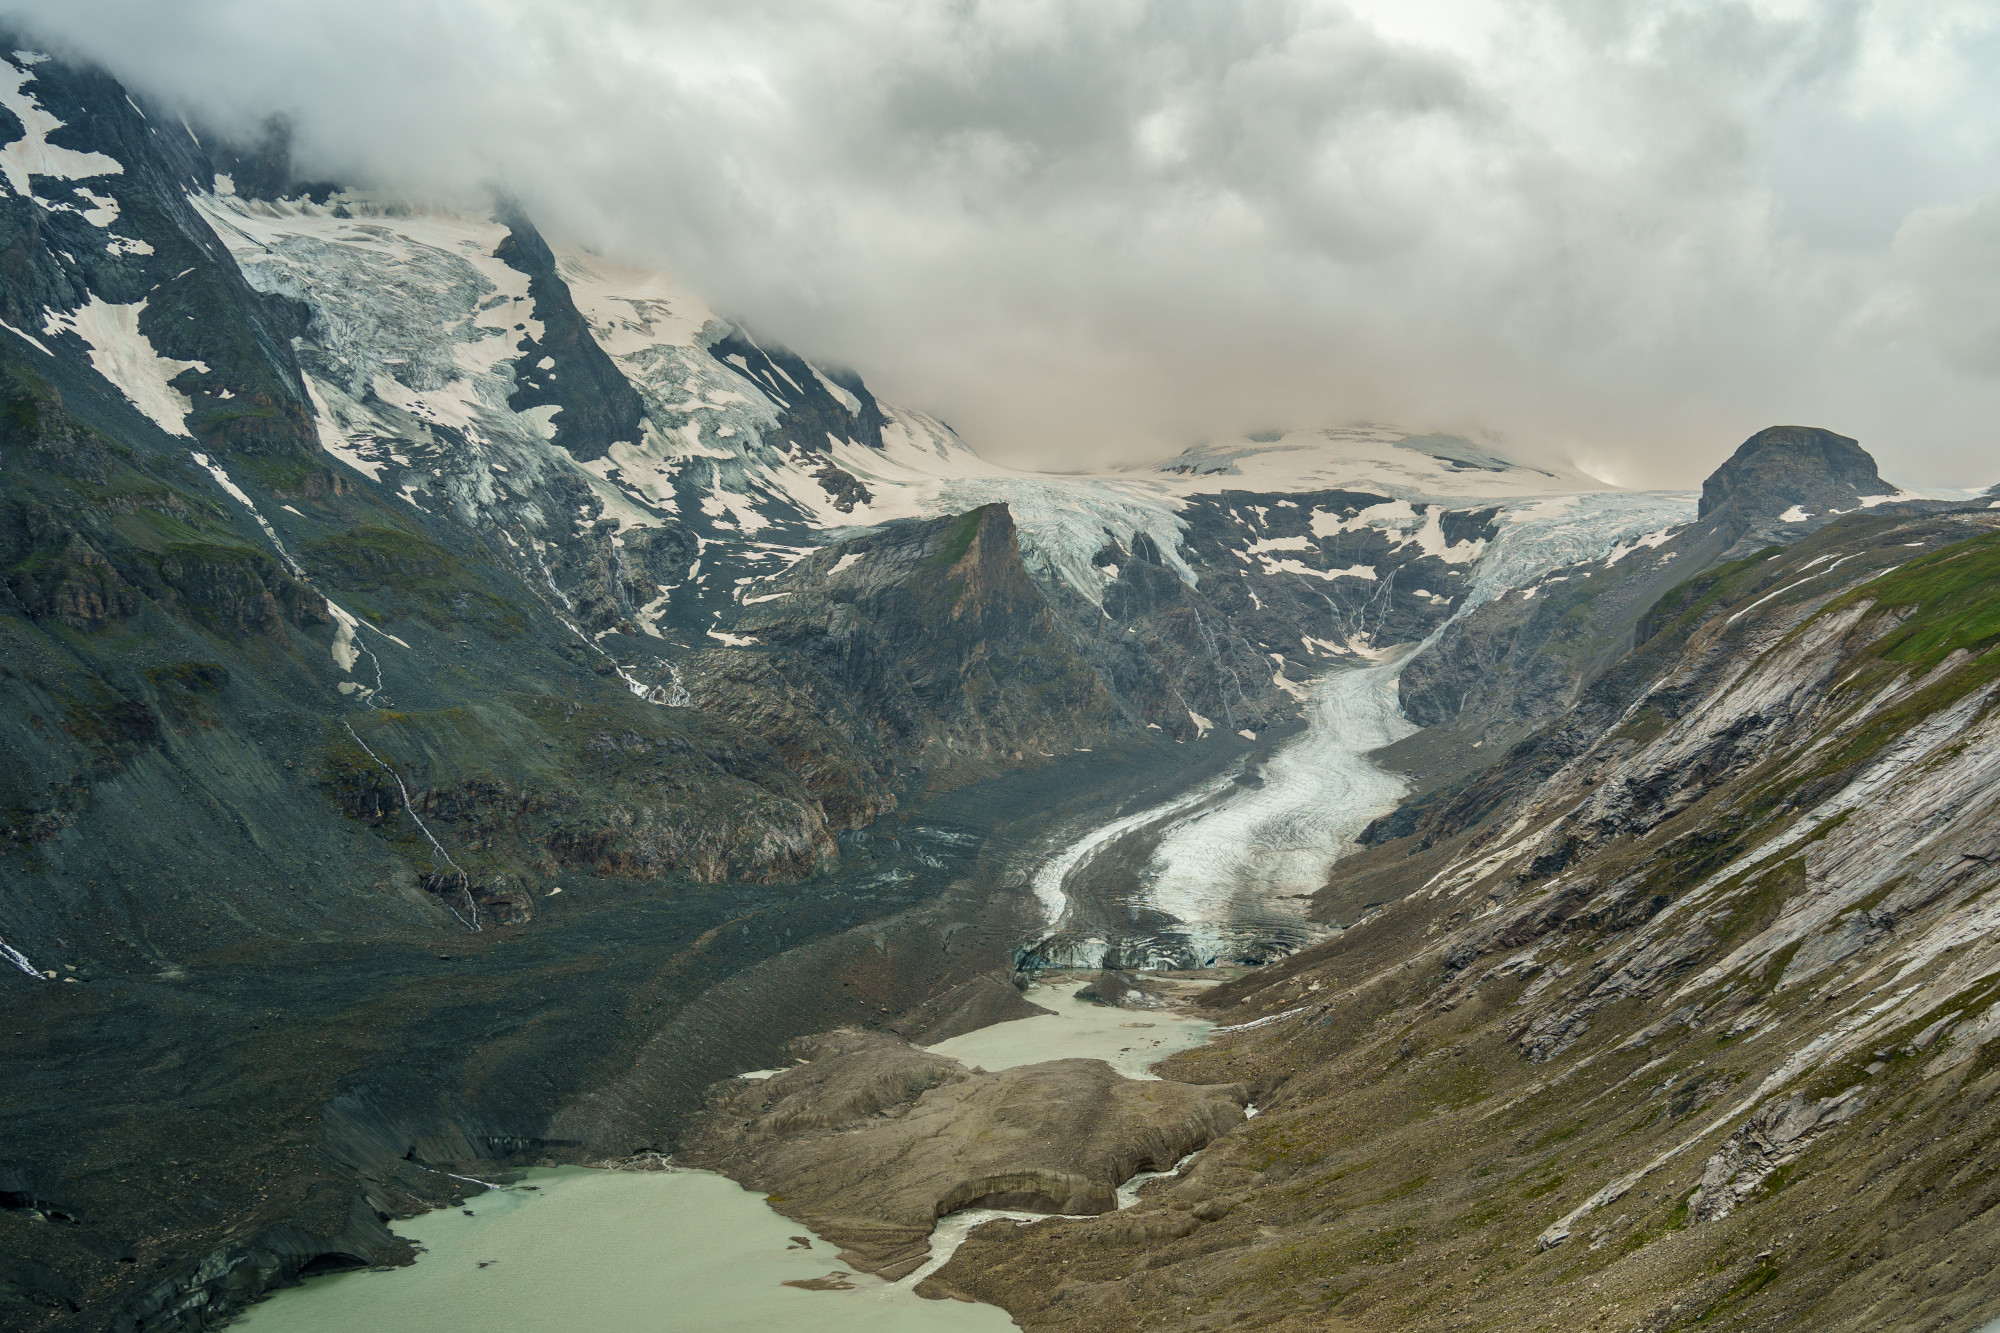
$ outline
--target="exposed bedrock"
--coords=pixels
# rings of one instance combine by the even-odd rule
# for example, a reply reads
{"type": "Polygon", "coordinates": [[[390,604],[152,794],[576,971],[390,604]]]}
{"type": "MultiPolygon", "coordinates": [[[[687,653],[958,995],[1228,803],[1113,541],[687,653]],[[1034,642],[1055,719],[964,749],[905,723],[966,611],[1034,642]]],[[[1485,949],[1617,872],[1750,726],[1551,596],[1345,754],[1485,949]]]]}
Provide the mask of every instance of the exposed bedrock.
{"type": "Polygon", "coordinates": [[[967,1207],[998,1207],[1067,1214],[1101,1214],[1116,1208],[1116,1187],[1141,1170],[1164,1169],[1242,1122],[1247,1094],[1237,1085],[1206,1086],[1123,1078],[1103,1061],[1071,1058],[988,1073],[882,1034],[843,1030],[803,1040],[796,1049],[810,1061],[764,1081],[720,1085],[706,1115],[690,1134],[685,1159],[770,1193],[773,1205],[843,1247],[842,1261],[888,1278],[904,1276],[925,1261],[935,1219],[967,1207]]]}
{"type": "Polygon", "coordinates": [[[2000,1109],[2000,512],[1884,506],[1843,518],[1791,547],[1715,567],[1671,592],[1649,615],[1655,630],[1560,719],[1482,773],[1383,822],[1370,849],[1344,859],[1314,910],[1351,925],[1334,938],[1203,993],[1221,1028],[1159,1066],[1169,1077],[1246,1083],[1261,1113],[1117,1216],[977,1228],[925,1287],[997,1303],[1037,1333],[1143,1327],[1391,1330],[1430,1333],[1469,1328],[1972,1330],[1990,1321],[2000,1187],[1990,1166],[2000,1109]]]}
{"type": "Polygon", "coordinates": [[[1842,517],[1866,509],[1882,517],[1944,511],[1950,505],[1911,498],[1890,505],[1899,488],[1880,477],[1874,459],[1852,439],[1817,427],[1773,426],[1750,437],[1704,483],[1695,522],[1669,527],[1613,549],[1609,556],[1551,571],[1534,585],[1505,593],[1451,624],[1427,652],[1409,662],[1400,679],[1400,702],[1410,721],[1435,731],[1389,756],[1391,762],[1442,773],[1474,768],[1473,742],[1490,750],[1511,745],[1556,721],[1593,684],[1687,608],[1686,601],[1668,604],[1669,592],[1688,589],[1776,546],[1800,541],[1842,517]]]}
{"type": "Polygon", "coordinates": [[[1874,458],[1852,439],[1818,427],[1773,426],[1753,435],[1703,483],[1699,519],[1728,526],[1735,538],[1760,544],[1787,526],[1821,526],[1838,514],[1860,508],[1865,498],[1893,495],[1897,488],[1881,479],[1874,458]]]}

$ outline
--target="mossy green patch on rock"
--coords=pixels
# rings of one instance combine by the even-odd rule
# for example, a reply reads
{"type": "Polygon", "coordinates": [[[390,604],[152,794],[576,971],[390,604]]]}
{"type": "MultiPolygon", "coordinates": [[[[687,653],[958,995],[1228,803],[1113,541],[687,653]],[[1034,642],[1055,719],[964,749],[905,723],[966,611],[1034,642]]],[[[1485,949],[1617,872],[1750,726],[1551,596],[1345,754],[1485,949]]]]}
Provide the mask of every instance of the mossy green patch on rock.
{"type": "Polygon", "coordinates": [[[989,504],[969,511],[957,518],[943,534],[931,558],[934,564],[951,567],[963,559],[979,532],[982,524],[992,511],[1005,511],[1003,504],[989,504]]]}
{"type": "Polygon", "coordinates": [[[301,558],[333,587],[367,593],[394,618],[397,613],[415,614],[440,630],[464,623],[502,641],[519,636],[527,625],[521,612],[493,593],[455,554],[410,530],[379,524],[361,524],[342,534],[307,543],[301,558]]]}
{"type": "Polygon", "coordinates": [[[1864,597],[1881,606],[1908,608],[1910,616],[1875,645],[1877,655],[1924,671],[1958,650],[1978,655],[2000,643],[2000,534],[1990,534],[1923,555],[1872,580],[1828,606],[1829,613],[1864,597]]]}

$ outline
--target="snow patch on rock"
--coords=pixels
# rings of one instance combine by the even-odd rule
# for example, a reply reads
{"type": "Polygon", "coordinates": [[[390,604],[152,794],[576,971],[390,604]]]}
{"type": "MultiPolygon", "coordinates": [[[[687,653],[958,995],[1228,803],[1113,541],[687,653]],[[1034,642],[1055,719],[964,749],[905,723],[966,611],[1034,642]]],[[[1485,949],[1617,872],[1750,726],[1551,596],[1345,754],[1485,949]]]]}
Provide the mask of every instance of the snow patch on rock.
{"type": "Polygon", "coordinates": [[[171,380],[191,368],[206,374],[208,367],[199,361],[181,361],[160,356],[138,326],[148,303],[112,304],[93,294],[87,304],[69,312],[45,311],[43,334],[75,333],[88,347],[92,366],[108,381],[118,388],[141,412],[170,434],[191,438],[184,419],[193,407],[188,397],[172,387],[171,380]]]}

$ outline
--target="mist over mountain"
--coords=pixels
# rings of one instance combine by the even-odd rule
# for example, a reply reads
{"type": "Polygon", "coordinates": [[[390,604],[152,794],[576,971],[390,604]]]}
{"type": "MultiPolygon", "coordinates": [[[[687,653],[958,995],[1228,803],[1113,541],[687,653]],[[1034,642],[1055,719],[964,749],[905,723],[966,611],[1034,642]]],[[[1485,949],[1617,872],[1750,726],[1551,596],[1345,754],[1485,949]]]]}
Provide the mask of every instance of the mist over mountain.
{"type": "Polygon", "coordinates": [[[308,172],[422,200],[467,203],[502,188],[523,200],[546,232],[672,270],[745,325],[818,357],[853,364],[884,392],[950,423],[987,455],[1040,466],[1156,458],[1216,434],[1375,420],[1491,437],[1524,459],[1574,463],[1619,484],[1693,486],[1723,457],[1719,444],[1779,420],[1829,422],[1892,462],[1907,485],[1990,485],[2000,267],[1992,248],[2000,164],[1991,69],[2000,57],[2000,22],[1989,5],[1751,4],[1720,7],[1474,3],[899,5],[635,5],[604,0],[259,5],[77,0],[13,11],[41,40],[100,61],[136,88],[243,140],[281,113],[308,172]]]}

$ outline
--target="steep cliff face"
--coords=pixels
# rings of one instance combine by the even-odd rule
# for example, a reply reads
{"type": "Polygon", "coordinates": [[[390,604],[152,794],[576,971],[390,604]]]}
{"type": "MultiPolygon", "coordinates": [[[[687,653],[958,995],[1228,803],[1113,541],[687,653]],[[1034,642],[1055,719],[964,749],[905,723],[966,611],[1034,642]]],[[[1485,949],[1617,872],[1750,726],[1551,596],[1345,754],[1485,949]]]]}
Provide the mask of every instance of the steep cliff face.
{"type": "MultiPolygon", "coordinates": [[[[295,310],[260,300],[188,198],[190,163],[180,133],[164,135],[108,74],[20,51],[12,40],[0,76],[14,91],[7,188],[0,196],[0,253],[5,255],[0,312],[13,331],[9,341],[58,367],[108,371],[131,381],[134,393],[105,400],[96,424],[119,436],[173,437],[218,456],[237,455],[302,492],[338,485],[320,466],[310,405],[289,345],[295,310]]],[[[60,387],[75,398],[76,381],[64,376],[60,387]]]]}
{"type": "MultiPolygon", "coordinates": [[[[697,414],[653,417],[662,383],[704,374],[711,440],[755,425],[755,449],[771,449],[740,372],[695,342],[619,344],[621,326],[525,224],[346,208],[288,181],[277,154],[227,154],[103,78],[4,45],[0,235],[0,965],[7,1065],[36,1071],[0,1097],[0,1324],[198,1329],[315,1265],[408,1259],[383,1219],[453,1195],[452,1164],[664,1142],[745,1039],[771,1046],[834,1013],[858,1023],[921,1004],[956,969],[986,971],[1007,957],[1006,903],[959,904],[945,940],[925,913],[968,868],[970,837],[851,837],[946,768],[954,740],[979,748],[991,771],[1044,759],[1000,751],[1021,699],[1048,736],[1101,734],[1108,714],[1090,673],[1014,685],[1011,657],[1047,616],[1011,542],[989,536],[945,567],[953,632],[930,632],[919,609],[865,606],[858,628],[930,689],[912,746],[879,740],[879,718],[826,682],[705,635],[743,580],[822,540],[714,500],[733,480],[705,466],[676,492],[634,450],[697,414]],[[696,1034],[657,1060],[642,1122],[556,1135],[559,1106],[611,1080],[663,1024],[696,1034]],[[756,970],[775,955],[818,947],[832,960],[815,986],[756,970]],[[904,938],[894,971],[847,990],[835,978],[904,938]]],[[[671,322],[666,301],[620,316],[671,322]]]]}
{"type": "Polygon", "coordinates": [[[1355,491],[1310,491],[1281,495],[1226,491],[1188,500],[1178,514],[1185,527],[1171,559],[1146,533],[1106,541],[1092,561],[1109,578],[1095,602],[1057,588],[1071,638],[1141,721],[1177,738],[1196,738],[1212,729],[1255,734],[1298,718],[1312,678],[1329,667],[1371,662],[1421,640],[1463,603],[1478,562],[1496,534],[1498,507],[1462,509],[1355,491]]]}
{"type": "Polygon", "coordinates": [[[1874,459],[1853,440],[1819,428],[1775,425],[1752,436],[1704,482],[1698,518],[1724,524],[1737,543],[1759,544],[1787,529],[1796,532],[1826,523],[1836,516],[1897,495],[1897,490],[1880,479],[1874,459]]]}
{"type": "Polygon", "coordinates": [[[872,703],[861,677],[782,671],[705,633],[753,577],[799,557],[803,518],[751,509],[719,469],[665,449],[666,471],[644,471],[666,431],[699,456],[716,440],[777,458],[808,425],[880,439],[885,419],[871,396],[734,333],[707,347],[673,298],[609,296],[602,274],[559,257],[518,211],[476,220],[367,203],[293,179],[281,135],[247,153],[148,110],[104,74],[15,49],[3,65],[20,109],[0,212],[8,221],[0,475],[18,749],[7,801],[18,857],[0,868],[6,932],[38,944],[106,866],[115,882],[173,859],[134,830],[185,827],[243,919],[451,920],[469,907],[423,885],[500,885],[515,918],[567,873],[651,881],[797,881],[834,863],[837,838],[895,805],[905,769],[944,769],[955,744],[994,763],[1040,761],[1024,742],[1104,733],[1103,689],[1069,658],[1035,681],[1011,665],[1034,656],[1048,615],[1010,538],[980,538],[941,636],[925,637],[925,609],[882,598],[847,607],[845,622],[904,683],[900,696],[872,703]],[[342,847],[308,860],[309,893],[273,900],[260,888],[284,873],[271,828],[342,847]]]}
{"type": "Polygon", "coordinates": [[[1666,592],[1695,572],[1712,565],[1731,544],[1727,533],[1701,523],[1665,527],[1618,546],[1605,557],[1560,568],[1526,586],[1509,590],[1449,626],[1427,651],[1410,662],[1399,681],[1399,697],[1406,717],[1431,731],[1417,747],[1429,761],[1426,768],[1462,771],[1479,765],[1479,748],[1505,747],[1543,727],[1574,702],[1582,689],[1629,651],[1641,618],[1666,592]]]}
{"type": "Polygon", "coordinates": [[[1185,1328],[1232,1320],[1279,1328],[1527,1326],[1967,1328],[1986,1314],[1996,1192],[1985,1149],[2000,1126],[1993,891],[1999,884],[2000,519],[1982,506],[1939,515],[1854,515],[1785,550],[1722,566],[1678,590],[1647,620],[1641,647],[1587,690],[1575,709],[1485,773],[1415,809],[1398,835],[1340,867],[1318,910],[1350,927],[1335,940],[1216,991],[1221,1039],[1168,1065],[1173,1077],[1251,1085],[1260,1115],[1116,1223],[1064,1222],[980,1231],[935,1280],[1008,1305],[1028,1328],[1095,1328],[1111,1317],[1185,1328]]]}
{"type": "Polygon", "coordinates": [[[834,837],[894,802],[880,784],[854,797],[845,773],[861,760],[840,747],[818,768],[784,749],[785,732],[640,700],[474,545],[446,546],[360,496],[299,501],[296,545],[269,543],[243,505],[206,494],[211,474],[190,461],[127,448],[79,420],[45,378],[8,356],[0,433],[0,565],[5,571],[9,769],[4,779],[9,853],[0,867],[9,935],[24,947],[75,931],[74,913],[122,915],[121,897],[149,882],[146,947],[121,927],[103,947],[153,956],[211,928],[156,891],[210,874],[217,903],[252,930],[311,920],[450,923],[451,903],[419,888],[437,873],[542,893],[572,870],[647,879],[799,879],[831,860],[834,837]]]}

